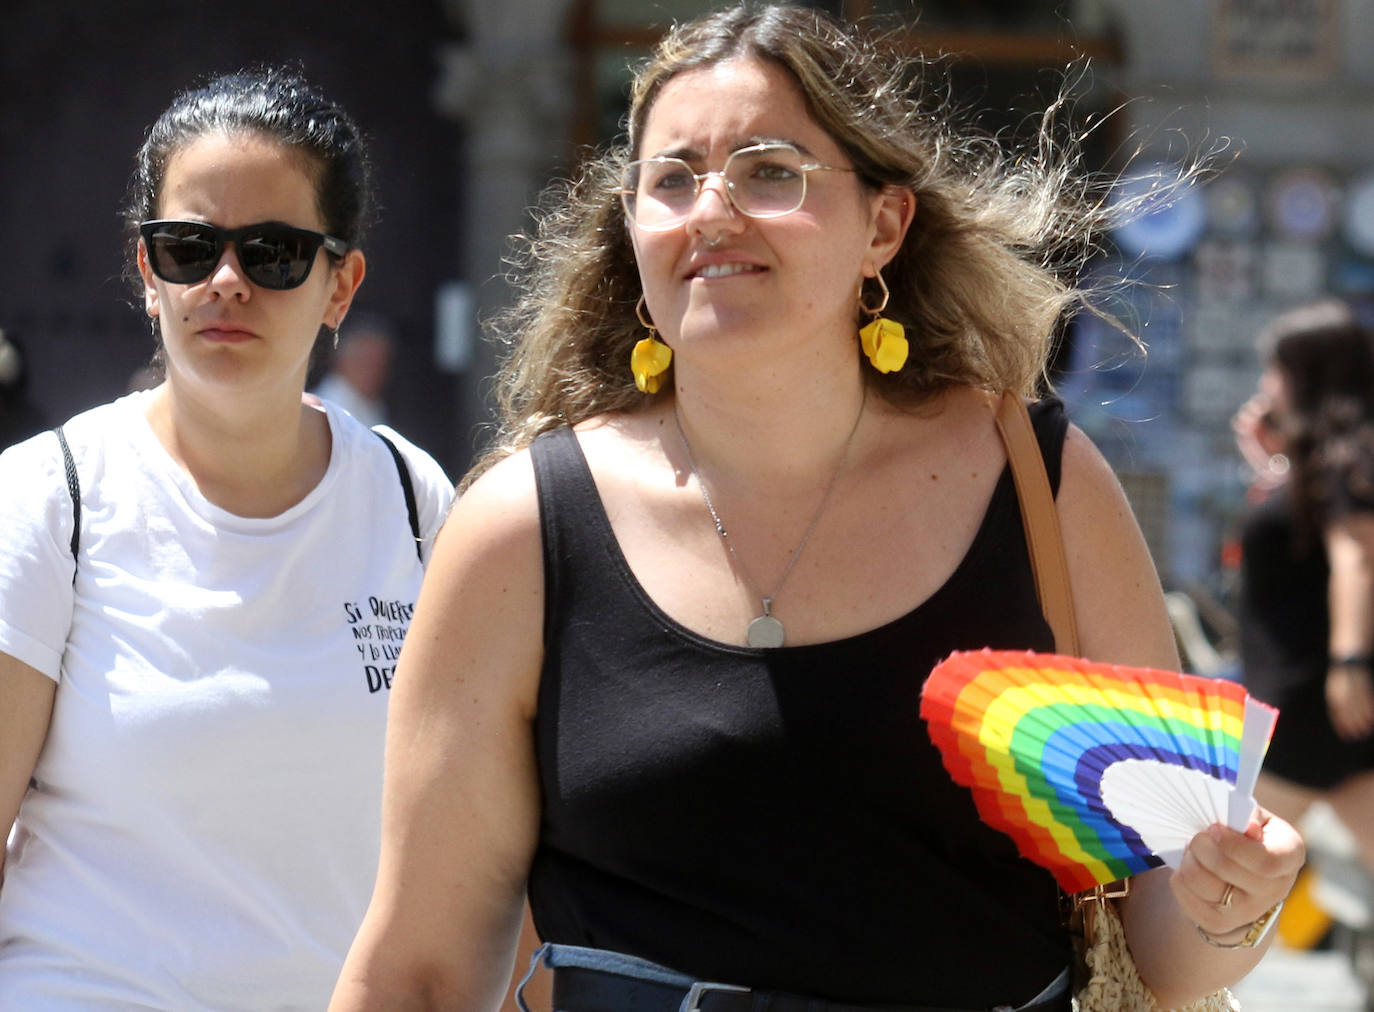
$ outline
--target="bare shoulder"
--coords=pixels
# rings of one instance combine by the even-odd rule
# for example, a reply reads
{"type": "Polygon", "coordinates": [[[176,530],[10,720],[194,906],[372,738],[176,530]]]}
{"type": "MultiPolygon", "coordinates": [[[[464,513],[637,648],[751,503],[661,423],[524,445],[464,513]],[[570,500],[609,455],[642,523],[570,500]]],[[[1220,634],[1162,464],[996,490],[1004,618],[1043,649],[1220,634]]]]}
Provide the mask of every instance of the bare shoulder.
{"type": "Polygon", "coordinates": [[[1067,540],[1101,540],[1103,547],[1122,540],[1143,542],[1132,508],[1113,468],[1099,448],[1072,422],[1066,434],[1061,461],[1061,478],[1057,501],[1067,540]]]}
{"type": "Polygon", "coordinates": [[[514,721],[532,712],[541,660],[544,588],[542,539],[534,476],[528,451],[509,456],[482,475],[458,501],[437,541],[433,559],[425,575],[398,666],[397,687],[392,691],[391,718],[436,719],[435,703],[445,704],[444,717],[456,726],[478,714],[499,712],[514,721]]]}
{"type": "Polygon", "coordinates": [[[539,510],[535,477],[530,450],[524,449],[501,460],[484,473],[454,502],[438,542],[437,552],[451,554],[461,548],[466,550],[505,551],[532,539],[537,546],[539,538],[539,510]]]}
{"type": "Polygon", "coordinates": [[[1179,662],[1156,567],[1125,492],[1105,456],[1080,429],[1070,424],[1063,451],[1061,482],[1057,502],[1084,655],[1097,660],[1177,669],[1179,662]]]}
{"type": "Polygon", "coordinates": [[[455,504],[439,536],[421,590],[412,637],[421,642],[432,633],[452,646],[461,643],[466,657],[478,653],[469,641],[496,642],[503,636],[519,639],[539,628],[543,590],[543,552],[539,508],[532,460],[528,449],[501,460],[474,482],[455,504]]]}
{"type": "Polygon", "coordinates": [[[1065,439],[1062,459],[1061,496],[1077,497],[1086,494],[1093,497],[1103,496],[1110,497],[1120,496],[1122,503],[1126,502],[1120,484],[1111,466],[1101,451],[1079,427],[1070,422],[1065,439]]]}

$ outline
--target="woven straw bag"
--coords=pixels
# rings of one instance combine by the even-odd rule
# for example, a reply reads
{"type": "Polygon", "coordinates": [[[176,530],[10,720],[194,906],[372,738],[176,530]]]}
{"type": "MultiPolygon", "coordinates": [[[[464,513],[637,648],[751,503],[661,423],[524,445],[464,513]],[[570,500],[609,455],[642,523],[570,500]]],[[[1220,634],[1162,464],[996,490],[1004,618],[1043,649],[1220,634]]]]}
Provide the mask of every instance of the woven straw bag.
{"type": "MultiPolygon", "coordinates": [[[[1122,923],[1115,904],[1110,898],[1090,892],[1074,897],[1075,912],[1071,925],[1076,931],[1074,942],[1076,957],[1073,1006],[1075,1012],[1160,1012],[1152,994],[1140,978],[1126,942],[1122,923]]],[[[1179,1008],[1176,1012],[1240,1012],[1240,1003],[1229,990],[1224,988],[1179,1008]]]]}

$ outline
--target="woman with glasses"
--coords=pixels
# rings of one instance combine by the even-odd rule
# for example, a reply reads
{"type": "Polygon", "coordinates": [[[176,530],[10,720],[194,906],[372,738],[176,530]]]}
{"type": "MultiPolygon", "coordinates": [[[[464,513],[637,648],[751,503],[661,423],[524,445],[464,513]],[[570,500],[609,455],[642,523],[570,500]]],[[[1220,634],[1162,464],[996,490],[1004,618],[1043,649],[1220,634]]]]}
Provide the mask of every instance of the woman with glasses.
{"type": "Polygon", "coordinates": [[[151,1009],[259,1010],[323,1008],[371,890],[378,847],[382,752],[389,688],[433,538],[453,492],[433,459],[388,429],[385,440],[333,406],[304,399],[307,365],[318,338],[340,329],[364,275],[363,238],[373,200],[366,152],[349,116],[294,74],[269,70],[224,76],[178,96],[151,128],[138,155],[127,209],[130,273],[159,342],[166,382],[81,414],[0,454],[0,824],[10,837],[0,887],[0,1010],[151,1009]]]}
{"type": "MultiPolygon", "coordinates": [[[[970,794],[951,783],[917,713],[921,686],[932,665],[958,647],[1051,648],[993,415],[999,392],[1034,390],[1057,322],[1082,294],[1043,265],[1083,242],[1095,212],[1078,201],[1056,162],[1010,160],[948,131],[938,109],[907,90],[908,63],[811,9],[733,8],[671,32],[633,85],[627,148],[595,163],[541,224],[523,298],[506,324],[514,345],[503,376],[504,430],[469,485],[425,583],[393,698],[378,886],[336,991],[333,1009],[495,1009],[504,987],[526,887],[560,1010],[1068,1009],[1070,946],[1052,877],[980,822],[970,794]]],[[[1181,872],[1145,875],[1124,909],[1132,950],[1164,1007],[1238,979],[1260,950],[1209,946],[1242,942],[1291,885],[1303,855],[1290,826],[1264,816],[1248,836],[1215,826],[1194,841],[1181,872]]],[[[1084,650],[1100,660],[1178,666],[1159,584],[1123,496],[1105,463],[1051,400],[1032,408],[1059,497],[1084,650]]]]}

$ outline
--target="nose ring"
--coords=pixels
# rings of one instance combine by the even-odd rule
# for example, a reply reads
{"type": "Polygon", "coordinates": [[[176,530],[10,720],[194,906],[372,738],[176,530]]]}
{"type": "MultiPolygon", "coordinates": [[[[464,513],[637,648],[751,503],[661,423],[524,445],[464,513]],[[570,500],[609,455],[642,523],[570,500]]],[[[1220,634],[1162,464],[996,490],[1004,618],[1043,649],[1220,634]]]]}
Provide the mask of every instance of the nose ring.
{"type": "Polygon", "coordinates": [[[709,248],[716,248],[723,240],[723,236],[718,235],[713,239],[707,239],[703,236],[703,244],[709,248]]]}

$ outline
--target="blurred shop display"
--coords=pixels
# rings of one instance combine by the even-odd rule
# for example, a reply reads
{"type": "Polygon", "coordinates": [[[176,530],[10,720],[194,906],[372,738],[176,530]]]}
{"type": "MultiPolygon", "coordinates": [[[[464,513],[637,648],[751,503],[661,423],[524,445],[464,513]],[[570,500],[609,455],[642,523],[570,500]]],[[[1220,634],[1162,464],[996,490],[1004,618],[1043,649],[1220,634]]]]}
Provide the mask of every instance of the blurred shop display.
{"type": "Polygon", "coordinates": [[[1105,308],[1144,342],[1144,352],[1109,324],[1086,313],[1073,322],[1057,386],[1076,420],[1102,446],[1123,479],[1167,585],[1203,587],[1224,596],[1223,548],[1244,508],[1245,480],[1229,429],[1231,416],[1253,388],[1260,364],[1253,340],[1263,322],[1285,307],[1329,292],[1358,301],[1374,298],[1374,170],[1340,171],[1327,165],[1291,164],[1263,172],[1233,166],[1204,186],[1178,191],[1168,165],[1144,166],[1122,179],[1116,199],[1148,199],[1153,191],[1162,195],[1158,208],[1111,236],[1109,252],[1092,267],[1120,281],[1116,304],[1105,308]]]}

